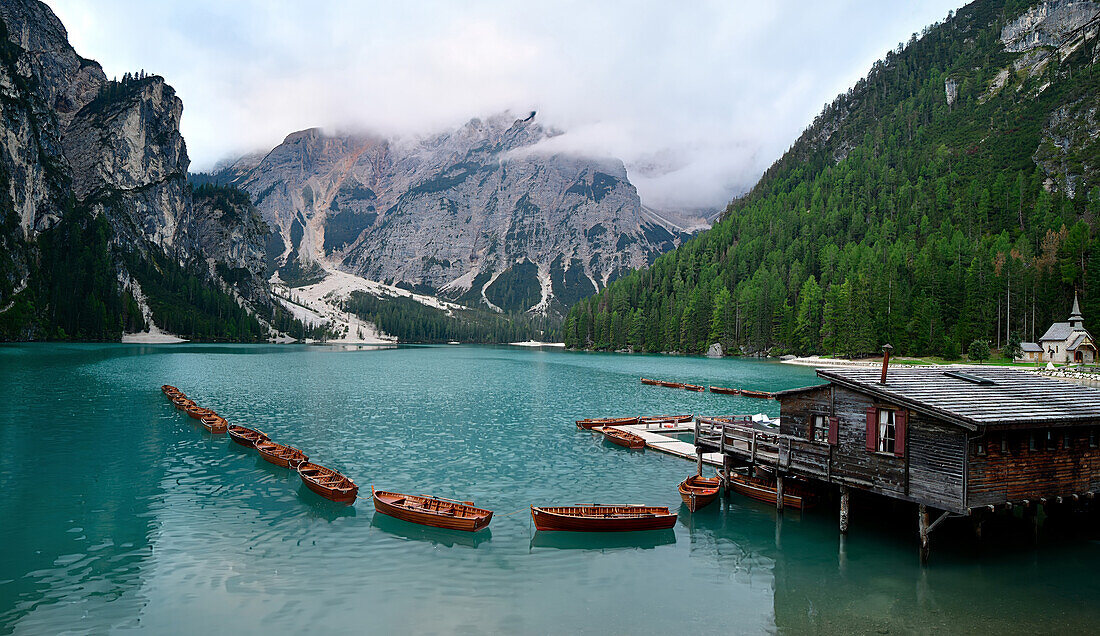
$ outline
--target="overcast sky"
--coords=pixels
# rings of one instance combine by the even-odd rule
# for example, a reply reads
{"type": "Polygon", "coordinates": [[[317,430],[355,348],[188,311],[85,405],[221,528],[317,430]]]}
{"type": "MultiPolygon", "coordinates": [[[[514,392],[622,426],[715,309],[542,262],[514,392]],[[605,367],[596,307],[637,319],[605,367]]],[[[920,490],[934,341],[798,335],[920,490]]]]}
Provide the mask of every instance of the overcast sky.
{"type": "Polygon", "coordinates": [[[81,55],[100,61],[109,77],[141,69],[164,76],[184,100],[183,130],[194,170],[208,170],[220,159],[275,146],[290,132],[318,125],[330,130],[365,129],[392,134],[426,134],[507,109],[519,114],[538,109],[541,120],[566,131],[554,148],[621,157],[646,202],[662,207],[718,207],[751,186],[834,96],[850,87],[887,51],[962,4],[959,0],[896,0],[653,2],[489,2],[402,2],[239,0],[46,0],[67,26],[72,44],[81,55]]]}

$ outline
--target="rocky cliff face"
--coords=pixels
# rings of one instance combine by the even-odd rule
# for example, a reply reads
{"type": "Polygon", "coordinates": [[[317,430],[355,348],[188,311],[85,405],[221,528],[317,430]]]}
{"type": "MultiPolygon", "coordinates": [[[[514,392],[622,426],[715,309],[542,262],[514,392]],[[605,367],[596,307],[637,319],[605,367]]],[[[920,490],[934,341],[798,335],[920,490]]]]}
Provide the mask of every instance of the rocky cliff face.
{"type": "MultiPolygon", "coordinates": [[[[1005,69],[993,92],[1004,90],[1010,79],[1023,75],[1046,79],[1028,97],[1032,98],[1071,76],[1074,66],[1082,60],[1094,64],[1100,59],[1100,3],[1068,0],[1055,0],[1037,4],[1009,23],[1001,30],[1001,41],[1006,51],[1023,54],[1014,61],[1011,69],[1005,69]],[[1061,68],[1073,55],[1077,58],[1061,68]]],[[[1100,175],[1100,167],[1095,159],[1100,152],[1100,94],[1094,91],[1089,94],[1066,101],[1049,114],[1033,159],[1047,176],[1048,188],[1058,188],[1075,198],[1080,182],[1094,182],[1100,175]]]]}
{"type": "MultiPolygon", "coordinates": [[[[58,333],[59,305],[71,302],[65,294],[83,298],[94,313],[103,315],[84,337],[100,338],[119,331],[126,321],[110,314],[143,297],[127,265],[154,259],[205,272],[207,284],[245,300],[268,302],[263,255],[266,229],[252,213],[231,214],[207,201],[195,207],[186,179],[189,160],[179,126],[183,105],[171,87],[158,76],[125,77],[122,81],[108,80],[97,63],[80,57],[69,45],[64,27],[45,5],[35,0],[11,0],[0,4],[0,242],[0,315],[5,337],[39,337],[58,333]],[[91,249],[87,244],[66,244],[86,231],[103,241],[101,252],[81,255],[96,262],[94,281],[61,282],[69,252],[91,249]],[[105,221],[106,231],[87,229],[105,221]],[[72,227],[54,230],[67,221],[72,227]]],[[[141,268],[168,278],[162,266],[141,268]]],[[[72,272],[76,281],[87,272],[72,272]]],[[[168,290],[161,280],[149,281],[168,290]]]]}
{"type": "Polygon", "coordinates": [[[645,211],[621,160],[541,153],[536,144],[559,133],[540,124],[533,113],[523,118],[504,115],[472,120],[461,128],[428,138],[392,139],[371,135],[329,136],[315,129],[294,133],[259,161],[253,155],[221,169],[218,178],[250,191],[265,220],[280,232],[285,247],[280,257],[298,272],[312,262],[322,262],[371,279],[509,310],[561,308],[598,289],[627,269],[644,266],[660,253],[676,246],[684,234],[680,228],[645,211]]]}

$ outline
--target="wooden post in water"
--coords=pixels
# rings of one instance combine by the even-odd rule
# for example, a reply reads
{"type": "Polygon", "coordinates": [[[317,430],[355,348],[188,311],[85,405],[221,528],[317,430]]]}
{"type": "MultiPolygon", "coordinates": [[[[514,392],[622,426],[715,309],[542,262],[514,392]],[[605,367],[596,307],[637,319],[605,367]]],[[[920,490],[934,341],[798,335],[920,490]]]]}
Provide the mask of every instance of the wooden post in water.
{"type": "Polygon", "coordinates": [[[1032,505],[1029,501],[1025,500],[1023,515],[1024,519],[1028,526],[1029,536],[1030,541],[1034,544],[1038,542],[1038,519],[1037,515],[1038,511],[1036,505],[1032,505]]]}
{"type": "Polygon", "coordinates": [[[849,522],[849,504],[850,494],[847,486],[842,485],[840,488],[840,514],[839,527],[841,534],[845,534],[848,532],[849,522]]]}
{"type": "Polygon", "coordinates": [[[929,521],[929,513],[925,504],[918,505],[918,525],[920,541],[920,561],[922,565],[927,564],[929,555],[930,538],[929,521]]]}
{"type": "Polygon", "coordinates": [[[776,508],[779,513],[783,512],[784,482],[784,478],[783,474],[777,472],[776,479],[776,508]]]}
{"type": "Polygon", "coordinates": [[[721,484],[725,491],[726,498],[729,496],[730,480],[729,478],[731,470],[731,457],[727,454],[723,453],[723,464],[721,474],[721,484]]]}

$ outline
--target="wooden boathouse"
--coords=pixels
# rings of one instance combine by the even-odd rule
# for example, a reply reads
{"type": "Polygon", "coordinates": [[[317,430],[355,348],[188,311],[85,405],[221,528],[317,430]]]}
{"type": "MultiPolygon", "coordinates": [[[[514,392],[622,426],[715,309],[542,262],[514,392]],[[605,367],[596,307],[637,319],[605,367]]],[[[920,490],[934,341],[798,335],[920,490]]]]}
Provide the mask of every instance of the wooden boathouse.
{"type": "Polygon", "coordinates": [[[888,358],[882,368],[821,369],[816,372],[826,383],[779,392],[780,432],[761,431],[749,422],[726,419],[698,418],[696,425],[696,453],[722,453],[724,479],[735,466],[762,468],[776,476],[777,508],[782,509],[783,477],[803,478],[818,488],[837,487],[840,494],[840,531],[847,532],[850,488],[916,504],[922,561],[927,559],[931,531],[948,516],[968,516],[978,519],[985,513],[1017,507],[1034,523],[1037,507],[1092,500],[1100,487],[1100,391],[1007,367],[933,367],[887,368],[888,358]]]}

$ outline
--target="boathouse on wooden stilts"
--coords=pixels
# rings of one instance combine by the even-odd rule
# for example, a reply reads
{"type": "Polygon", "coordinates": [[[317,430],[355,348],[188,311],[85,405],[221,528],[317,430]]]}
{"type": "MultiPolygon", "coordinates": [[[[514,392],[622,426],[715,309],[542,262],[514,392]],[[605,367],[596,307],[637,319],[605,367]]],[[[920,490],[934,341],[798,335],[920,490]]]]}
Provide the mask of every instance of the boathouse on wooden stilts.
{"type": "Polygon", "coordinates": [[[921,560],[927,561],[933,531],[948,517],[970,517],[979,536],[984,514],[1021,507],[1025,520],[1034,521],[1038,506],[1073,506],[1093,498],[1100,489],[1100,391],[1012,368],[983,366],[887,368],[818,369],[824,384],[779,392],[780,432],[762,431],[745,421],[698,418],[696,424],[696,452],[722,452],[724,483],[735,465],[762,468],[775,476],[777,508],[782,509],[784,478],[801,478],[822,489],[838,489],[840,533],[847,533],[851,492],[856,490],[915,504],[921,560]]]}

